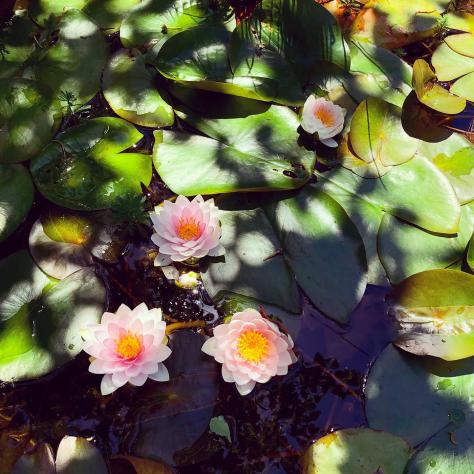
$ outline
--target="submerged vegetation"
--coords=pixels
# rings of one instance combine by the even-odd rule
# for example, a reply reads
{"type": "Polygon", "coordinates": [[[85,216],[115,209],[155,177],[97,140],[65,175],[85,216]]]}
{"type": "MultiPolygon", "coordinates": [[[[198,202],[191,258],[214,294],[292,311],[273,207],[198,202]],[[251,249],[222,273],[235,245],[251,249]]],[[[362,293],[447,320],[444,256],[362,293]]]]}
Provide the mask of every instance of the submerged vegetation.
{"type": "Polygon", "coordinates": [[[461,0],[19,0],[0,4],[0,198],[0,473],[180,473],[466,474],[474,462],[474,152],[473,142],[474,18],[470,2],[461,0]]]}

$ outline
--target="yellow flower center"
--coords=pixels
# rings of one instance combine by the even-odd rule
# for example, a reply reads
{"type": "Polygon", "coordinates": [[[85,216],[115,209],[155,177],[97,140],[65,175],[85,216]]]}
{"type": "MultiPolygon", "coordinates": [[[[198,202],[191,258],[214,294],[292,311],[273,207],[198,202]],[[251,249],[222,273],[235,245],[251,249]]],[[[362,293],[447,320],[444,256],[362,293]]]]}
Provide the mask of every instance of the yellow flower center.
{"type": "Polygon", "coordinates": [[[117,344],[116,351],[120,356],[126,359],[132,359],[138,356],[142,350],[142,346],[140,341],[138,337],[134,334],[128,332],[117,340],[117,344]]]}
{"type": "Polygon", "coordinates": [[[333,127],[335,123],[335,119],[334,115],[328,107],[318,107],[320,108],[316,109],[314,113],[315,117],[319,119],[325,127],[333,127]]]}
{"type": "Polygon", "coordinates": [[[257,331],[252,330],[242,333],[237,340],[237,348],[240,356],[248,362],[255,363],[259,363],[267,356],[269,348],[269,341],[263,334],[257,331]]]}
{"type": "Polygon", "coordinates": [[[185,219],[180,217],[179,223],[176,230],[177,234],[181,239],[189,241],[195,239],[201,235],[201,228],[198,222],[192,218],[185,219]]]}

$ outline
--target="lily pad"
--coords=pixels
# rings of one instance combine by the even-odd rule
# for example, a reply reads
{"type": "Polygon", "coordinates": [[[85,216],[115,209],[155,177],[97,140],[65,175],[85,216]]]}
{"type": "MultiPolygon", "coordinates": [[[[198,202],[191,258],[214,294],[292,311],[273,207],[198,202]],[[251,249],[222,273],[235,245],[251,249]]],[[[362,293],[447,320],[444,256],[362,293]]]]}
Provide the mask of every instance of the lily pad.
{"type": "Polygon", "coordinates": [[[389,345],[379,357],[370,372],[366,388],[366,412],[370,427],[385,430],[402,437],[413,446],[425,441],[409,464],[406,472],[413,474],[423,472],[447,472],[454,474],[465,474],[469,469],[474,454],[472,444],[473,430],[472,407],[472,395],[474,388],[474,359],[471,358],[456,362],[434,361],[423,358],[415,358],[389,345]]]}
{"type": "Polygon", "coordinates": [[[120,38],[123,45],[129,48],[149,45],[155,43],[164,42],[176,34],[187,29],[197,26],[209,21],[215,15],[219,17],[211,8],[210,2],[206,0],[146,0],[137,5],[123,20],[120,29],[120,38]]]}
{"type": "Polygon", "coordinates": [[[388,214],[383,217],[378,236],[378,252],[382,263],[392,283],[397,283],[414,274],[425,270],[446,268],[457,262],[462,261],[466,247],[474,229],[474,206],[470,205],[461,206],[461,217],[459,231],[456,236],[449,236],[430,233],[400,220],[388,214]]]}
{"type": "Polygon", "coordinates": [[[474,272],[474,232],[472,237],[468,246],[466,259],[468,265],[473,272],[474,272]]]}
{"type": "Polygon", "coordinates": [[[431,108],[440,112],[448,114],[457,114],[463,111],[466,106],[466,100],[453,94],[452,94],[434,81],[436,77],[427,62],[422,59],[417,59],[414,64],[413,69],[413,86],[419,101],[431,108]]]}
{"type": "Polygon", "coordinates": [[[45,31],[50,35],[43,40],[45,44],[41,49],[37,49],[28,61],[30,65],[29,74],[40,83],[53,89],[60,98],[64,100],[67,95],[71,106],[74,110],[90,100],[99,90],[102,71],[106,64],[107,48],[104,36],[95,23],[81,11],[72,9],[65,12],[50,29],[45,31]]]}
{"type": "Polygon", "coordinates": [[[156,79],[157,74],[155,68],[147,68],[145,56],[141,55],[134,56],[125,50],[120,50],[112,59],[104,73],[103,84],[104,96],[116,114],[129,121],[136,124],[149,127],[160,127],[173,125],[174,119],[173,109],[168,103],[164,101],[157,89],[156,79]]]}
{"type": "MultiPolygon", "coordinates": [[[[445,41],[434,51],[431,61],[439,81],[450,81],[474,71],[474,57],[461,54],[452,49],[445,41]]],[[[468,46],[467,42],[464,38],[464,34],[462,34],[463,38],[460,40],[468,46]]]]}
{"type": "Polygon", "coordinates": [[[418,148],[418,140],[410,136],[405,132],[401,123],[401,109],[393,105],[376,98],[369,98],[359,104],[352,118],[350,130],[350,143],[356,155],[367,162],[379,161],[385,166],[398,165],[407,161],[412,158],[418,148]]]}
{"type": "Polygon", "coordinates": [[[31,162],[30,169],[38,190],[54,203],[71,209],[90,210],[110,208],[122,194],[141,194],[141,183],[147,186],[150,182],[152,171],[151,158],[146,155],[135,153],[119,153],[135,144],[142,136],[132,125],[118,118],[104,117],[89,120],[62,133],[52,142],[31,162]]]}
{"type": "Polygon", "coordinates": [[[359,474],[364,473],[403,474],[407,462],[411,453],[409,445],[402,439],[389,433],[365,428],[355,428],[336,431],[321,438],[311,445],[304,458],[304,474],[314,474],[318,473],[331,474],[359,474]]]}
{"type": "Polygon", "coordinates": [[[450,35],[444,38],[444,42],[454,51],[465,56],[474,57],[474,35],[470,33],[464,33],[460,34],[450,35]]]}
{"type": "Polygon", "coordinates": [[[32,205],[33,201],[34,188],[27,170],[21,165],[14,165],[0,164],[0,242],[4,240],[15,231],[18,226],[27,216],[32,205]]]}
{"type": "Polygon", "coordinates": [[[100,280],[95,276],[93,268],[85,268],[71,275],[57,284],[49,280],[36,266],[25,250],[12,255],[0,262],[0,270],[3,276],[0,287],[0,380],[7,382],[34,379],[44,375],[59,367],[77,355],[82,349],[81,329],[89,324],[98,322],[102,313],[105,300],[105,290],[100,280]]]}
{"type": "Polygon", "coordinates": [[[432,161],[447,177],[451,183],[461,204],[464,204],[474,200],[474,148],[471,142],[461,134],[453,133],[449,138],[437,143],[420,142],[420,153],[424,156],[432,161]]]}
{"type": "Polygon", "coordinates": [[[48,143],[55,133],[59,125],[62,115],[59,101],[53,100],[51,91],[40,87],[33,81],[22,79],[5,79],[0,81],[0,162],[8,163],[25,161],[33,157],[48,143]]]}
{"type": "Polygon", "coordinates": [[[432,232],[451,234],[455,233],[459,230],[460,206],[453,189],[446,177],[428,160],[420,156],[415,155],[411,160],[401,165],[393,167],[391,171],[380,179],[370,180],[362,178],[347,170],[340,168],[323,173],[317,172],[317,176],[323,181],[329,181],[362,200],[380,209],[432,232]]]}
{"type": "Polygon", "coordinates": [[[134,7],[139,5],[144,0],[87,0],[87,5],[82,9],[100,28],[114,31],[118,30],[124,18],[134,7]]]}
{"type": "Polygon", "coordinates": [[[56,470],[57,474],[85,474],[89,473],[100,474],[106,474],[109,472],[104,459],[99,449],[86,439],[72,436],[65,436],[59,444],[56,457],[56,470]]]}
{"type": "Polygon", "coordinates": [[[382,265],[379,258],[377,248],[377,235],[383,217],[385,213],[381,207],[377,206],[366,200],[360,195],[356,194],[349,188],[344,188],[339,186],[334,182],[324,179],[324,175],[320,178],[315,186],[326,193],[339,203],[343,208],[357,228],[363,240],[365,249],[368,267],[368,283],[381,286],[388,286],[389,284],[385,270],[382,265]]]}
{"type": "Polygon", "coordinates": [[[155,132],[154,164],[163,181],[177,194],[192,195],[264,190],[291,189],[300,187],[309,180],[315,161],[315,153],[297,145],[299,120],[295,113],[284,107],[272,106],[267,112],[243,118],[215,120],[203,120],[186,115],[184,119],[211,138],[179,132],[164,131],[155,132]]]}
{"type": "Polygon", "coordinates": [[[293,313],[300,313],[300,299],[295,280],[286,262],[278,252],[281,246],[267,217],[261,209],[254,209],[242,211],[221,211],[222,236],[220,241],[226,250],[226,255],[218,260],[211,262],[206,270],[201,274],[206,289],[212,298],[217,301],[224,297],[225,293],[229,292],[247,296],[265,303],[275,305],[293,313]]]}
{"type": "Polygon", "coordinates": [[[449,361],[474,356],[474,276],[455,270],[430,270],[413,275],[393,289],[391,311],[397,322],[399,334],[395,344],[407,351],[420,355],[432,355],[449,361]]]}
{"type": "MultiPolygon", "coordinates": [[[[226,250],[226,255],[218,261],[211,261],[208,268],[203,274],[203,282],[212,297],[222,298],[224,292],[236,293],[267,303],[281,307],[288,311],[296,313],[300,312],[299,299],[293,276],[314,304],[328,316],[342,323],[347,322],[349,315],[362,297],[367,281],[366,262],[362,240],[356,229],[340,205],[327,195],[308,186],[296,195],[282,196],[264,205],[265,214],[258,208],[249,209],[245,205],[243,197],[236,200],[230,206],[237,210],[225,211],[221,219],[223,226],[222,242],[226,250]]],[[[226,207],[225,201],[220,203],[221,209],[226,207]]]]}
{"type": "Polygon", "coordinates": [[[93,261],[92,255],[85,245],[92,239],[93,223],[85,217],[72,214],[57,214],[49,213],[36,221],[31,230],[29,238],[30,251],[37,265],[48,275],[57,279],[62,279],[86,266],[91,265],[93,261]]]}
{"type": "Polygon", "coordinates": [[[450,87],[450,92],[474,103],[474,71],[460,78],[450,87]]]}

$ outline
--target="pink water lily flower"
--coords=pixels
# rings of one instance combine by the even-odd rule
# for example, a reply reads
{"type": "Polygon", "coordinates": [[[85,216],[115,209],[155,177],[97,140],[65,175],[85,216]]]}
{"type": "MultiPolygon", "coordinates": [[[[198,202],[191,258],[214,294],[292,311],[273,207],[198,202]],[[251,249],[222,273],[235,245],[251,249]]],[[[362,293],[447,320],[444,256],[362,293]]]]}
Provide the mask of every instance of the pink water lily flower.
{"type": "Polygon", "coordinates": [[[208,255],[213,256],[222,255],[226,252],[220,243],[221,231],[219,220],[219,211],[212,198],[206,201],[200,196],[196,196],[191,202],[184,196],[178,196],[175,202],[165,201],[163,206],[158,206],[150,215],[155,232],[150,239],[159,247],[159,253],[155,260],[155,265],[160,266],[168,265],[173,261],[185,261],[192,258],[201,258],[208,255]]]}
{"type": "Polygon", "coordinates": [[[289,365],[297,361],[293,349],[293,343],[290,337],[281,332],[276,324],[262,317],[260,313],[253,309],[247,309],[241,312],[235,313],[229,324],[222,324],[214,328],[214,336],[207,340],[202,347],[202,351],[211,356],[218,362],[222,364],[222,375],[225,382],[235,383],[237,389],[242,396],[250,393],[257,383],[266,383],[273,376],[287,374],[289,365]]]}
{"type": "Polygon", "coordinates": [[[311,94],[307,99],[304,105],[303,110],[301,126],[307,132],[311,134],[318,133],[318,139],[327,146],[332,147],[338,147],[337,143],[332,137],[338,134],[342,131],[344,124],[345,109],[323,98],[317,98],[311,94]]]}
{"type": "Polygon", "coordinates": [[[116,313],[104,312],[100,323],[89,327],[87,332],[84,336],[85,341],[84,350],[94,358],[89,367],[89,372],[97,374],[105,374],[101,383],[101,395],[108,395],[128,382],[137,386],[143,385],[148,378],[158,381],[169,381],[168,371],[162,362],[171,355],[171,350],[166,344],[166,324],[162,319],[161,309],[148,309],[144,302],[132,310],[122,303],[116,313]]]}

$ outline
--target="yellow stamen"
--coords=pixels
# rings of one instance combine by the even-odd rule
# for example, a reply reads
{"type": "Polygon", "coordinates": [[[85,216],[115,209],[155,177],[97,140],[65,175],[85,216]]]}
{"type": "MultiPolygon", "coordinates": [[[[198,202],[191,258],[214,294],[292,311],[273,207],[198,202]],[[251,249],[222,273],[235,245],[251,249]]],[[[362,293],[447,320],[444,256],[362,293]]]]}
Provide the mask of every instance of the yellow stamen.
{"type": "Polygon", "coordinates": [[[181,239],[186,240],[192,240],[200,236],[201,230],[199,223],[192,218],[185,219],[180,217],[179,223],[176,230],[177,234],[181,239]]]}
{"type": "Polygon", "coordinates": [[[138,337],[134,334],[128,332],[123,336],[117,340],[117,344],[116,351],[120,356],[126,359],[132,359],[138,356],[142,350],[142,346],[140,341],[138,337]]]}
{"type": "Polygon", "coordinates": [[[237,340],[237,348],[241,357],[248,362],[259,363],[268,355],[269,345],[268,339],[260,332],[252,330],[248,330],[240,335],[237,340]]]}
{"type": "Polygon", "coordinates": [[[320,107],[316,109],[314,113],[315,117],[319,119],[325,127],[333,127],[335,123],[335,119],[334,115],[328,107],[320,107]]]}

